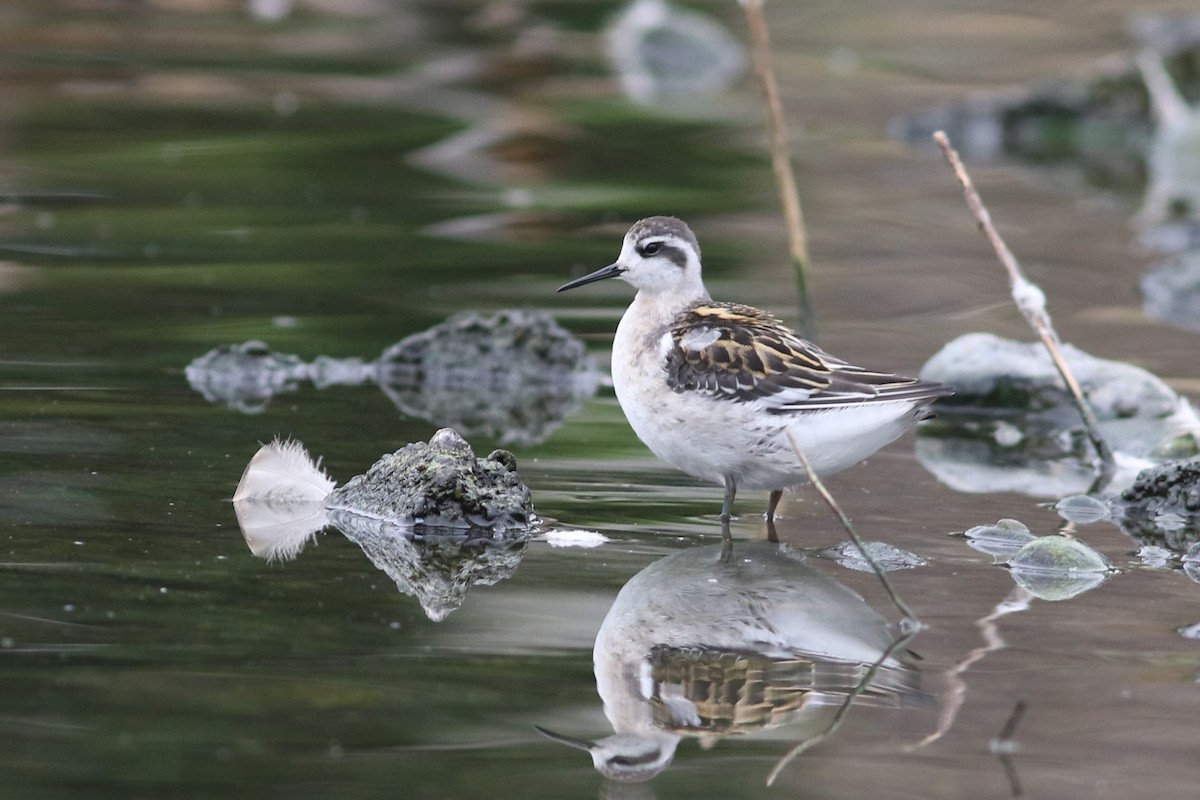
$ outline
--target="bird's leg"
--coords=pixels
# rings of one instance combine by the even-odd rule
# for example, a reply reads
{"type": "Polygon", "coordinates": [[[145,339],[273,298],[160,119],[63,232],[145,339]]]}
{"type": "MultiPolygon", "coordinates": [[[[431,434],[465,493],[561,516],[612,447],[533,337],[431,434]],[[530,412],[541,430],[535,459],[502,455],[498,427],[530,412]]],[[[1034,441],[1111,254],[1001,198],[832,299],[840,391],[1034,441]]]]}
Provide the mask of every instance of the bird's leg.
{"type": "Polygon", "coordinates": [[[775,490],[770,493],[768,508],[765,517],[768,523],[773,522],[778,504],[780,503],[783,493],[782,489],[778,490],[775,490]]]}
{"type": "Polygon", "coordinates": [[[722,563],[727,563],[732,559],[733,541],[730,526],[728,520],[722,520],[721,524],[722,528],[722,548],[719,560],[722,563]]]}
{"type": "Polygon", "coordinates": [[[724,479],[725,492],[724,497],[724,502],[720,518],[723,523],[728,523],[731,519],[732,506],[735,498],[737,488],[735,478],[731,475],[727,475],[724,479]]]}

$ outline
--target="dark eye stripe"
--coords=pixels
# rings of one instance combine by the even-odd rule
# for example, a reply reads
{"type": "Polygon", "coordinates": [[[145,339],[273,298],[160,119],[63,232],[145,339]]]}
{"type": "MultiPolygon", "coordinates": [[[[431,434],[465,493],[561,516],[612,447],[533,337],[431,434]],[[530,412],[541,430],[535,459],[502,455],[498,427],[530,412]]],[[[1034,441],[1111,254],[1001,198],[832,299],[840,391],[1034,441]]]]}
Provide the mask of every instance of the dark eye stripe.
{"type": "Polygon", "coordinates": [[[661,242],[649,242],[638,247],[638,253],[644,257],[665,258],[680,268],[684,268],[687,263],[687,255],[684,250],[673,245],[661,242]],[[652,246],[657,245],[657,249],[652,246]]]}

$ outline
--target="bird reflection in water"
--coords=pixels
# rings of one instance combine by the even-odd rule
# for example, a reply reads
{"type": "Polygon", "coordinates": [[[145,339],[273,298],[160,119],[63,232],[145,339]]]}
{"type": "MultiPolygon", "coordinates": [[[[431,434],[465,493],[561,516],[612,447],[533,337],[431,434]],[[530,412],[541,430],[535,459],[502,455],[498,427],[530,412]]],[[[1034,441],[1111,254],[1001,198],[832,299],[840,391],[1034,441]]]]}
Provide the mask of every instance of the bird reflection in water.
{"type": "Polygon", "coordinates": [[[682,737],[695,737],[706,750],[722,737],[791,725],[819,735],[849,696],[856,703],[898,707],[927,705],[908,653],[897,650],[887,622],[854,591],[818,570],[803,555],[784,545],[767,542],[739,543],[692,548],[658,560],[632,578],[620,591],[597,634],[593,656],[597,689],[614,734],[594,741],[573,738],[538,727],[550,739],[588,751],[598,772],[610,779],[629,782],[650,780],[669,766],[682,737]]]}

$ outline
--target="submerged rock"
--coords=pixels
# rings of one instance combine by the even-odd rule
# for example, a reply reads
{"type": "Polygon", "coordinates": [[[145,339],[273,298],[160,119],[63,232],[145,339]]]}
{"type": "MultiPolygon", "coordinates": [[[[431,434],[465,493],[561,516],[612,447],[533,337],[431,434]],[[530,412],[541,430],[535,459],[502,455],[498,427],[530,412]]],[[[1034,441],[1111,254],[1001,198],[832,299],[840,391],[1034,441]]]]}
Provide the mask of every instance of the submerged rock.
{"type": "Polygon", "coordinates": [[[540,311],[506,310],[487,317],[473,312],[459,313],[426,331],[407,337],[384,351],[376,363],[375,379],[388,397],[402,412],[475,434],[497,439],[503,444],[530,444],[542,441],[560,424],[562,419],[596,391],[601,378],[582,341],[559,325],[550,315],[540,311]]]}
{"type": "MultiPolygon", "coordinates": [[[[925,566],[928,562],[917,554],[900,549],[881,541],[864,542],[868,555],[882,571],[888,572],[925,566]]],[[[847,540],[826,550],[824,554],[834,558],[840,566],[857,571],[872,572],[873,568],[857,545],[852,541],[847,540]]]]}
{"type": "MultiPolygon", "coordinates": [[[[923,428],[917,451],[920,461],[946,483],[965,491],[1019,491],[1039,496],[1061,497],[1087,491],[1096,474],[1092,449],[1078,412],[1042,344],[1018,342],[983,333],[971,333],[946,344],[923,368],[920,376],[955,386],[956,395],[939,402],[938,417],[923,428]]],[[[1137,470],[1157,461],[1196,455],[1200,421],[1192,405],[1154,375],[1133,365],[1097,358],[1066,344],[1062,352],[1099,422],[1101,432],[1117,457],[1119,472],[1112,484],[1115,489],[1132,482],[1137,470]]]]}
{"type": "Polygon", "coordinates": [[[991,555],[999,562],[1007,562],[1024,546],[1037,538],[1022,522],[1011,519],[1002,519],[993,525],[975,526],[962,534],[972,548],[991,555]]]}
{"type": "Polygon", "coordinates": [[[426,443],[413,443],[383,457],[364,474],[356,477],[332,492],[327,501],[329,509],[346,511],[377,519],[387,519],[403,524],[464,528],[473,527],[501,530],[530,528],[533,519],[532,494],[517,474],[515,457],[507,451],[497,450],[483,458],[477,458],[466,441],[454,429],[442,428],[426,443]]]}
{"type": "Polygon", "coordinates": [[[1063,519],[1080,524],[1089,524],[1111,518],[1111,508],[1109,503],[1089,495],[1078,494],[1064,498],[1054,505],[1055,510],[1063,519]]]}
{"type": "Polygon", "coordinates": [[[1148,468],[1139,473],[1133,484],[1114,501],[1116,520],[1124,532],[1142,544],[1164,546],[1176,553],[1183,553],[1200,540],[1200,457],[1187,460],[1164,464],[1148,468]]]}
{"type": "MultiPolygon", "coordinates": [[[[947,382],[955,387],[956,394],[939,402],[939,409],[949,408],[986,409],[994,413],[1009,411],[1022,415],[1058,415],[1077,419],[1078,413],[1050,357],[1041,343],[1009,340],[986,333],[969,333],[948,343],[923,366],[920,377],[947,382]]],[[[1097,358],[1067,343],[1061,347],[1065,359],[1079,383],[1084,394],[1101,422],[1141,419],[1161,422],[1161,439],[1184,432],[1200,432],[1200,420],[1189,404],[1154,374],[1128,363],[1097,358]]],[[[1128,433],[1114,425],[1119,441],[1149,452],[1163,442],[1147,442],[1139,429],[1128,433]]]]}
{"type": "Polygon", "coordinates": [[[1180,627],[1176,629],[1177,633],[1185,639],[1194,640],[1200,640],[1200,622],[1189,625],[1180,627]]]}
{"type": "Polygon", "coordinates": [[[1098,586],[1107,580],[1113,571],[1108,559],[1078,539],[1059,535],[1051,535],[1037,538],[1023,546],[1009,561],[1009,568],[1015,582],[1041,599],[1052,601],[1069,599],[1098,586]]]}
{"type": "Polygon", "coordinates": [[[1200,251],[1179,254],[1153,267],[1143,275],[1140,283],[1144,301],[1144,311],[1148,317],[1185,330],[1200,332],[1200,251]]]}
{"type": "Polygon", "coordinates": [[[308,366],[296,355],[275,353],[263,342],[254,340],[238,344],[220,346],[193,360],[185,369],[185,375],[190,385],[210,403],[216,403],[247,414],[263,412],[272,397],[277,394],[294,391],[308,376],[308,366]]]}
{"type": "Polygon", "coordinates": [[[743,50],[737,39],[714,19],[696,11],[674,5],[664,0],[634,0],[612,22],[605,33],[610,61],[619,76],[623,90],[632,101],[644,104],[692,100],[721,91],[740,75],[744,67],[743,50]]]}
{"type": "MultiPolygon", "coordinates": [[[[1053,163],[1053,175],[1072,176],[1072,183],[1089,182],[1106,192],[1115,189],[1133,195],[1172,166],[1154,157],[1154,150],[1161,150],[1161,126],[1156,130],[1152,116],[1152,93],[1132,52],[1098,60],[1086,74],[1047,79],[1027,87],[1014,87],[973,96],[961,101],[916,111],[892,121],[888,127],[892,136],[927,146],[934,130],[945,130],[965,158],[975,161],[1015,157],[1037,162],[1042,169],[1053,163]]],[[[1195,96],[1200,64],[1200,15],[1193,13],[1142,14],[1130,27],[1141,48],[1163,54],[1168,69],[1183,96],[1195,96]]]]}
{"type": "Polygon", "coordinates": [[[976,526],[962,534],[973,548],[992,555],[997,563],[1007,566],[1015,582],[1038,598],[1055,601],[1070,598],[1102,584],[1114,571],[1109,560],[1079,539],[1063,535],[1036,536],[1022,523],[1013,519],[1003,519],[992,525],[976,526]]]}
{"type": "Polygon", "coordinates": [[[601,384],[602,376],[581,340],[562,327],[549,314],[540,311],[506,310],[487,316],[467,311],[391,345],[375,360],[321,356],[306,364],[298,355],[272,352],[265,343],[255,341],[218,347],[193,361],[185,370],[190,385],[208,400],[247,413],[260,413],[275,394],[294,391],[306,380],[319,389],[375,383],[405,415],[426,419],[442,427],[453,427],[469,435],[483,435],[505,444],[535,444],[544,440],[601,384]]]}

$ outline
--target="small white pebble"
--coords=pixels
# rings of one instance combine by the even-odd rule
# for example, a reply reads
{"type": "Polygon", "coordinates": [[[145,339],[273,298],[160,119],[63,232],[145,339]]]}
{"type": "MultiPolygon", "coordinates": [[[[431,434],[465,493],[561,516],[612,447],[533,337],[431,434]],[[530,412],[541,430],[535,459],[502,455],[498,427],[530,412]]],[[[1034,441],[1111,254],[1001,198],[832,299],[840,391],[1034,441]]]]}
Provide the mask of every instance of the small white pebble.
{"type": "Polygon", "coordinates": [[[1200,640],[1200,623],[1194,623],[1194,624],[1177,628],[1177,633],[1181,635],[1183,638],[1191,640],[1200,640]]]}
{"type": "Polygon", "coordinates": [[[1024,438],[1023,432],[1016,426],[1006,422],[998,422],[995,427],[993,433],[993,437],[995,442],[1002,447],[1013,447],[1021,443],[1024,438]]]}
{"type": "Polygon", "coordinates": [[[548,544],[554,547],[572,547],[593,548],[604,544],[611,540],[598,532],[576,529],[565,530],[557,529],[548,532],[545,537],[548,544]]]}

